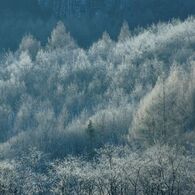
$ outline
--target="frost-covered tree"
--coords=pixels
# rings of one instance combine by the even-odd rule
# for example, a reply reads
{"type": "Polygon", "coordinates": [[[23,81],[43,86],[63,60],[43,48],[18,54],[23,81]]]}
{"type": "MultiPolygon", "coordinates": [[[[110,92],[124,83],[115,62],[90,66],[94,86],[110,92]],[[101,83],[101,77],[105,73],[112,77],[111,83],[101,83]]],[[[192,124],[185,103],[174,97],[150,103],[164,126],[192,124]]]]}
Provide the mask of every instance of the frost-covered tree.
{"type": "Polygon", "coordinates": [[[176,143],[176,139],[178,142],[183,141],[181,137],[185,135],[190,129],[187,123],[191,123],[192,103],[192,96],[190,91],[195,89],[190,88],[190,73],[184,73],[184,71],[176,68],[177,69],[173,69],[166,81],[160,79],[156,85],[141,102],[136,113],[134,117],[133,128],[132,134],[138,135],[138,138],[142,139],[151,144],[154,144],[158,142],[163,142],[176,143]],[[187,78],[189,74],[189,81],[187,78]]]}
{"type": "Polygon", "coordinates": [[[33,59],[35,58],[37,53],[40,48],[40,42],[39,42],[32,37],[32,35],[28,35],[30,36],[25,36],[22,40],[19,47],[19,51],[23,52],[26,51],[27,51],[32,58],[33,59]]]}
{"type": "Polygon", "coordinates": [[[55,29],[53,30],[51,34],[51,38],[48,41],[48,43],[49,47],[54,48],[60,48],[64,47],[69,48],[75,47],[75,45],[74,41],[71,37],[69,33],[67,33],[66,29],[63,23],[62,22],[58,22],[58,23],[55,29]]]}

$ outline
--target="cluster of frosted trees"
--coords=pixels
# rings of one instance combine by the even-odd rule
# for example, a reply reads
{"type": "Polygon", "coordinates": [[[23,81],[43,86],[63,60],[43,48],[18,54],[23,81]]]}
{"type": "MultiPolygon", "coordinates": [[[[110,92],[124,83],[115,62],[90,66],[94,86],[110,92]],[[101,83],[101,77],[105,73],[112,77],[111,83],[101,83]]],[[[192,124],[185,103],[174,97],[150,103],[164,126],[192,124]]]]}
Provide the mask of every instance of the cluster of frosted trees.
{"type": "Polygon", "coordinates": [[[0,189],[2,194],[56,194],[99,194],[104,195],[149,194],[176,195],[194,193],[194,168],[195,90],[195,57],[194,53],[195,45],[195,21],[193,17],[183,22],[176,21],[166,24],[159,24],[146,29],[142,29],[138,32],[129,32],[128,25],[124,24],[117,42],[111,40],[108,34],[104,33],[101,39],[86,50],[78,47],[65,28],[60,22],[52,32],[47,44],[44,46],[32,36],[25,36],[16,52],[7,52],[0,57],[0,146],[1,170],[0,189]],[[105,149],[105,145],[113,145],[105,149]]]}
{"type": "Polygon", "coordinates": [[[192,163],[191,159],[183,155],[180,155],[178,151],[174,148],[170,148],[166,146],[160,147],[159,145],[146,151],[144,154],[140,155],[131,151],[126,148],[120,148],[108,146],[98,151],[98,156],[94,161],[89,163],[77,158],[68,158],[54,166],[54,181],[57,176],[57,180],[52,190],[58,194],[81,194],[124,195],[134,194],[135,195],[147,194],[153,195],[162,194],[166,195],[171,194],[194,194],[194,178],[192,170],[192,163]]]}
{"type": "Polygon", "coordinates": [[[73,194],[84,195],[131,195],[156,195],[160,194],[167,195],[180,195],[193,194],[195,191],[194,181],[195,182],[193,160],[191,157],[185,155],[181,149],[174,147],[163,146],[157,145],[147,150],[143,153],[135,153],[127,147],[117,147],[109,145],[97,151],[94,160],[88,161],[82,157],[77,157],[69,156],[63,160],[50,163],[45,171],[46,162],[46,158],[41,152],[37,152],[35,149],[31,149],[29,157],[23,157],[18,161],[9,163],[5,162],[1,162],[0,167],[1,172],[0,175],[1,183],[0,190],[1,194],[58,194],[69,195],[73,194]]]}
{"type": "Polygon", "coordinates": [[[142,31],[136,35],[131,35],[126,24],[122,28],[118,42],[113,42],[106,32],[100,40],[87,50],[80,49],[66,31],[61,22],[53,31],[47,45],[43,47],[31,36],[24,37],[16,53],[7,52],[1,59],[0,74],[0,125],[1,133],[0,137],[2,156],[13,155],[20,153],[26,148],[35,146],[40,150],[58,157],[68,154],[78,154],[87,152],[93,141],[93,148],[99,148],[106,143],[115,144],[122,144],[129,142],[127,135],[136,142],[140,140],[145,141],[150,145],[160,141],[170,142],[178,137],[185,142],[185,137],[192,137],[194,126],[194,31],[195,24],[194,19],[191,18],[182,23],[178,21],[167,24],[161,24],[142,31]],[[90,120],[92,122],[93,130],[92,136],[86,131],[90,120]]]}

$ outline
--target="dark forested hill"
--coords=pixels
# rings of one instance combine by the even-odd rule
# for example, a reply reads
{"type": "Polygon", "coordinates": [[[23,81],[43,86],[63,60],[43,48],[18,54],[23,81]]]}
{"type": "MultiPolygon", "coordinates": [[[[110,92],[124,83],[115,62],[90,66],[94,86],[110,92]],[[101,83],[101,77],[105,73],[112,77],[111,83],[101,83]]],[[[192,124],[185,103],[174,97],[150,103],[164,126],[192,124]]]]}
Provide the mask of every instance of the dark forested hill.
{"type": "Polygon", "coordinates": [[[95,40],[99,39],[103,32],[105,31],[109,32],[111,38],[116,39],[124,20],[128,22],[130,29],[133,29],[139,26],[145,26],[162,21],[167,21],[173,18],[185,19],[190,15],[195,15],[195,0],[157,0],[97,0],[49,0],[1,0],[0,3],[0,50],[4,49],[16,49],[17,46],[24,34],[32,34],[43,42],[47,41],[44,37],[48,37],[50,31],[59,19],[64,21],[68,29],[79,44],[80,45],[85,47],[90,45],[95,40]]]}
{"type": "Polygon", "coordinates": [[[34,0],[17,0],[19,1],[13,0],[2,0],[1,3],[0,9],[2,10],[6,9],[7,11],[8,9],[16,12],[23,11],[33,12],[36,8],[37,10],[38,5],[38,1],[34,0]]]}

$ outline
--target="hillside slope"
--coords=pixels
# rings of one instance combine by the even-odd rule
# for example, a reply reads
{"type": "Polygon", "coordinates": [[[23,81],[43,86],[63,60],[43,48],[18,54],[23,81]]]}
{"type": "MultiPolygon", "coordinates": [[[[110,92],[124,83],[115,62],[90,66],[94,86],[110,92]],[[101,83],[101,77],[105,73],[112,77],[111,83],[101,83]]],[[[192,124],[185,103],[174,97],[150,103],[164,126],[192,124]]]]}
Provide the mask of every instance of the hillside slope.
{"type": "Polygon", "coordinates": [[[125,22],[116,42],[106,33],[88,49],[80,48],[67,31],[63,23],[59,22],[52,32],[45,46],[43,45],[31,35],[25,35],[15,52],[7,51],[0,56],[0,194],[5,195],[12,194],[21,195],[38,194],[47,195],[130,195],[180,195],[195,194],[195,146],[194,142],[195,134],[195,18],[191,17],[184,21],[174,20],[168,23],[160,23],[147,28],[131,32],[125,22]]]}
{"type": "Polygon", "coordinates": [[[93,44],[89,50],[84,50],[78,47],[74,41],[66,31],[63,24],[59,23],[52,33],[48,43],[45,47],[41,47],[39,42],[31,36],[24,37],[18,49],[15,53],[8,52],[1,60],[0,78],[0,106],[1,134],[0,139],[2,143],[3,151],[6,155],[19,153],[31,146],[35,146],[41,150],[59,157],[71,153],[82,153],[90,148],[90,136],[93,136],[93,147],[99,147],[107,143],[122,144],[127,142],[126,135],[135,131],[139,134],[144,130],[147,142],[151,144],[147,137],[147,133],[152,128],[157,132],[154,139],[162,138],[162,124],[166,125],[167,137],[174,141],[175,136],[180,136],[194,129],[194,87],[193,83],[195,36],[195,18],[190,18],[184,22],[175,21],[167,24],[160,24],[141,31],[136,35],[131,35],[125,23],[117,42],[112,41],[106,32],[99,41],[93,44]],[[85,130],[91,120],[94,131],[92,135],[85,130]]]}

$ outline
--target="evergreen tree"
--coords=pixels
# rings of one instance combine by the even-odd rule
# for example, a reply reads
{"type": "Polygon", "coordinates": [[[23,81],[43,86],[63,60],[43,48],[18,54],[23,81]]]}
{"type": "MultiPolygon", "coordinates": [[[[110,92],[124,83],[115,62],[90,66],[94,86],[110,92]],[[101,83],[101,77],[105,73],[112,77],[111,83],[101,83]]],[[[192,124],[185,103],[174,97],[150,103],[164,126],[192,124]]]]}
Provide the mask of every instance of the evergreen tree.
{"type": "Polygon", "coordinates": [[[95,130],[93,126],[93,124],[91,120],[89,120],[88,126],[86,130],[87,135],[88,137],[89,143],[88,148],[89,146],[88,150],[89,158],[93,157],[94,155],[95,140],[95,130]]]}
{"type": "Polygon", "coordinates": [[[95,133],[95,132],[92,121],[90,119],[87,129],[87,134],[91,143],[92,142],[94,141],[95,133]]]}

